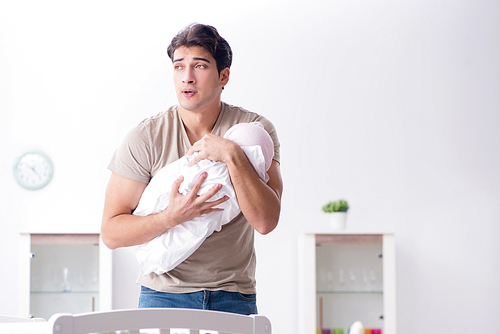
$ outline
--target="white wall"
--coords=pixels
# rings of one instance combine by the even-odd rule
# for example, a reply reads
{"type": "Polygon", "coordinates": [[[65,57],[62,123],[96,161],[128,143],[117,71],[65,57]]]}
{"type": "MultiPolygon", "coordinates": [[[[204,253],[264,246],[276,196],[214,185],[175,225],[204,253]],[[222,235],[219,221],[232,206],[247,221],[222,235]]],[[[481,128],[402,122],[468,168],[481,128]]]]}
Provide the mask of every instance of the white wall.
{"type": "MultiPolygon", "coordinates": [[[[0,266],[5,271],[0,277],[0,314],[17,314],[17,245],[19,230],[99,230],[104,191],[109,173],[105,166],[125,132],[142,119],[163,110],[175,103],[166,48],[175,33],[193,21],[214,24],[233,47],[234,59],[230,83],[223,94],[226,101],[263,114],[276,124],[282,144],[282,170],[285,188],[281,224],[271,235],[257,238],[259,310],[272,319],[275,333],[297,333],[297,236],[303,229],[323,229],[326,220],[319,208],[328,200],[344,196],[351,202],[349,229],[353,231],[395,231],[397,250],[398,333],[496,332],[499,328],[500,290],[500,247],[497,240],[500,235],[500,94],[500,5],[498,1],[388,1],[300,1],[256,0],[252,1],[130,2],[0,1],[0,223],[0,266]],[[31,148],[42,149],[52,157],[55,167],[54,180],[43,190],[32,192],[21,189],[14,181],[11,170],[14,158],[31,148]]],[[[115,252],[115,308],[136,307],[135,261],[129,249],[115,252]]]]}

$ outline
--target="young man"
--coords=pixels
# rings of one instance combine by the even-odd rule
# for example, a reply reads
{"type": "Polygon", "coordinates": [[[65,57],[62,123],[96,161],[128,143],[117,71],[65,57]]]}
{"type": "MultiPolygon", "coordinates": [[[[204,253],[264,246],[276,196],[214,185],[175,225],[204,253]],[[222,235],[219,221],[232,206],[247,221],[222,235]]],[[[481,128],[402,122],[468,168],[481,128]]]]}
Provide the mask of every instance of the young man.
{"type": "Polygon", "coordinates": [[[266,118],[238,107],[231,106],[221,101],[222,90],[229,80],[232,52],[228,44],[213,27],[197,24],[188,27],[175,36],[168,49],[168,54],[173,63],[173,78],[179,104],[166,111],[145,120],[129,132],[115,153],[109,165],[112,174],[107,187],[101,234],[104,242],[111,249],[142,244],[162,234],[171,228],[200,215],[219,210],[215,207],[228,199],[210,200],[221,189],[218,185],[200,197],[196,193],[208,175],[202,174],[188,194],[184,196],[179,193],[182,176],[173,184],[168,207],[160,213],[142,217],[132,215],[144,190],[152,176],[165,165],[178,159],[184,155],[200,152],[189,164],[193,165],[202,159],[226,162],[241,211],[238,216],[204,241],[197,251],[171,271],[161,275],[152,274],[139,277],[137,282],[142,286],[139,307],[175,307],[209,309],[244,314],[257,314],[256,302],[254,230],[262,234],[270,233],[278,223],[281,205],[282,183],[279,164],[279,141],[274,127],[266,118]],[[232,125],[260,121],[273,139],[275,150],[273,161],[268,171],[269,180],[267,184],[261,180],[238,145],[221,137],[232,125]]]}

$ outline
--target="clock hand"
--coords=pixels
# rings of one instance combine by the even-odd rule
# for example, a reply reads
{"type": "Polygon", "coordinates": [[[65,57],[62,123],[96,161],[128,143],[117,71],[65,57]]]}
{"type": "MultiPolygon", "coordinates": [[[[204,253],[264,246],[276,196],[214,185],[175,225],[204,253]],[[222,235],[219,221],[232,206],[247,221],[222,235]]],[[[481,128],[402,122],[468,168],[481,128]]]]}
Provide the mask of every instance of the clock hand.
{"type": "Polygon", "coordinates": [[[40,179],[41,179],[41,177],[34,167],[28,165],[28,168],[31,169],[34,174],[40,179]]]}

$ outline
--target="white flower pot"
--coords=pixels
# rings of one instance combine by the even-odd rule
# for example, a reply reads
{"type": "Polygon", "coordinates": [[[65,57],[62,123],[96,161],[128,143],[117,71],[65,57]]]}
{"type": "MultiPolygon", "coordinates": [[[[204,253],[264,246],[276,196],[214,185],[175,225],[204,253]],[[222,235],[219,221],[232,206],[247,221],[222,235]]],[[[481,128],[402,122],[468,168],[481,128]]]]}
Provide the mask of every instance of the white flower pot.
{"type": "Polygon", "coordinates": [[[346,229],[347,212],[334,212],[329,214],[330,216],[330,224],[332,229],[335,230],[342,230],[346,229]]]}

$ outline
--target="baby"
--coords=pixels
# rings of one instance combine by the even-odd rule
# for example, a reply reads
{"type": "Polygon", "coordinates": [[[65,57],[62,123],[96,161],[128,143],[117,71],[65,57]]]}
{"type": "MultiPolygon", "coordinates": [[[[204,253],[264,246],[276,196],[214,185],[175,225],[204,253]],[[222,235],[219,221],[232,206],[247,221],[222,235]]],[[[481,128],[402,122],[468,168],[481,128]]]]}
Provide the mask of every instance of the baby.
{"type": "MultiPolygon", "coordinates": [[[[144,216],[161,212],[168,206],[172,184],[180,175],[184,175],[184,180],[181,184],[179,190],[181,194],[186,195],[203,172],[207,172],[208,176],[199,190],[198,195],[204,194],[216,185],[221,183],[222,187],[211,200],[216,200],[227,195],[230,199],[216,207],[225,210],[208,213],[178,225],[152,240],[141,245],[136,248],[136,256],[139,261],[142,275],[147,275],[153,272],[159,275],[171,270],[186,259],[215,231],[220,231],[223,225],[228,223],[239,214],[240,210],[227,168],[226,164],[222,162],[216,162],[206,159],[200,161],[195,165],[188,167],[188,163],[198,154],[197,152],[191,155],[183,157],[176,161],[165,166],[153,177],[143,193],[138,205],[133,214],[139,216],[144,216]]],[[[230,128],[223,137],[232,141],[241,147],[250,162],[261,179],[266,182],[270,179],[266,173],[270,166],[274,153],[273,141],[260,122],[240,123],[230,128]]]]}

